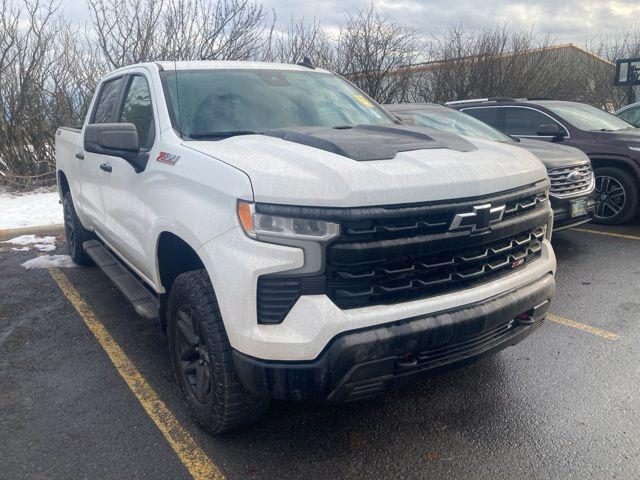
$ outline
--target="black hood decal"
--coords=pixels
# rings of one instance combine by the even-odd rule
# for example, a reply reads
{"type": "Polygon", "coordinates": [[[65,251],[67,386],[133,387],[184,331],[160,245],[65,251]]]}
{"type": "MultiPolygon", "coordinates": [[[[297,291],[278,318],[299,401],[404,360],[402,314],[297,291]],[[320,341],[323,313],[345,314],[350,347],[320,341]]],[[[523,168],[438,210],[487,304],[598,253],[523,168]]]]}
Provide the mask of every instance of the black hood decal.
{"type": "Polygon", "coordinates": [[[393,159],[398,152],[426,149],[440,149],[445,148],[461,152],[466,152],[476,150],[474,145],[458,135],[437,131],[427,128],[402,125],[386,126],[362,125],[348,128],[302,127],[267,131],[263,134],[331,152],[358,161],[368,161],[393,159]]]}

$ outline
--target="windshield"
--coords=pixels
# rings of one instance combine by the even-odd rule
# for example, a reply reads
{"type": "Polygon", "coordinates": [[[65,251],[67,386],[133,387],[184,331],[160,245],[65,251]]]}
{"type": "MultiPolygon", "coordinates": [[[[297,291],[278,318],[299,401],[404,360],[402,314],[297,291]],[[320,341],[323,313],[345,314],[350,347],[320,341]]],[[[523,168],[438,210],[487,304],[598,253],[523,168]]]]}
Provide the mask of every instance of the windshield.
{"type": "Polygon", "coordinates": [[[173,111],[172,120],[174,128],[187,137],[196,138],[222,138],[236,134],[257,133],[279,128],[313,126],[346,128],[357,125],[387,125],[395,123],[387,114],[360,91],[341,78],[332,74],[309,71],[257,70],[184,70],[175,72],[163,71],[163,81],[165,93],[173,111]]]}
{"type": "Polygon", "coordinates": [[[619,118],[609,113],[590,105],[582,104],[559,104],[557,105],[544,105],[550,110],[562,117],[579,129],[590,131],[614,131],[634,128],[633,126],[619,118]]]}
{"type": "Polygon", "coordinates": [[[427,110],[413,110],[405,112],[397,112],[403,115],[408,114],[412,117],[416,125],[430,127],[439,130],[462,135],[496,141],[505,142],[516,143],[512,138],[467,114],[455,110],[442,108],[435,108],[427,110]]]}

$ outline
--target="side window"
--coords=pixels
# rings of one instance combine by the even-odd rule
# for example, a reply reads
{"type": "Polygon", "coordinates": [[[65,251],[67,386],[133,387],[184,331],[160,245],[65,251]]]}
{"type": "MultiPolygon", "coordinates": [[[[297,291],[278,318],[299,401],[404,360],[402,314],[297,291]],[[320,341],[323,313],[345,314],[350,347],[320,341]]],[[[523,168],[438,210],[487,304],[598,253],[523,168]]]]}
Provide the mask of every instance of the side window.
{"type": "Polygon", "coordinates": [[[483,122],[497,129],[501,128],[499,120],[499,114],[500,110],[497,108],[493,108],[487,107],[485,108],[478,108],[462,109],[463,112],[470,115],[483,122]]]}
{"type": "Polygon", "coordinates": [[[640,126],[640,107],[632,107],[618,114],[619,117],[624,120],[636,127],[640,126]]]}
{"type": "Polygon", "coordinates": [[[548,116],[536,110],[525,108],[510,107],[504,109],[504,131],[511,135],[532,136],[537,136],[540,125],[556,124],[560,129],[564,128],[548,116]]]}
{"type": "Polygon", "coordinates": [[[153,145],[155,134],[153,126],[153,113],[149,86],[146,78],[140,75],[136,75],[131,78],[121,111],[119,123],[131,123],[135,125],[138,133],[141,148],[148,149],[153,145]]]}
{"type": "Polygon", "coordinates": [[[113,121],[113,117],[117,103],[123,79],[122,77],[105,82],[102,86],[91,123],[108,123],[113,121]]]}

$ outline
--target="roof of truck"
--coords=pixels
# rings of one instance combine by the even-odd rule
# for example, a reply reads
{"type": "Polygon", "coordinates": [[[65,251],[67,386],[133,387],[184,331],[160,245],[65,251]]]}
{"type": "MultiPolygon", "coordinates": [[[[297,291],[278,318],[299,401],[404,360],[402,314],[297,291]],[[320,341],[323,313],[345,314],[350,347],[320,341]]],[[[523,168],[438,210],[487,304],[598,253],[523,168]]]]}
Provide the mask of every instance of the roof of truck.
{"type": "Polygon", "coordinates": [[[326,72],[327,71],[319,68],[314,69],[300,65],[280,63],[264,62],[240,61],[160,61],[154,63],[165,70],[194,70],[227,69],[273,70],[308,71],[326,72]]]}

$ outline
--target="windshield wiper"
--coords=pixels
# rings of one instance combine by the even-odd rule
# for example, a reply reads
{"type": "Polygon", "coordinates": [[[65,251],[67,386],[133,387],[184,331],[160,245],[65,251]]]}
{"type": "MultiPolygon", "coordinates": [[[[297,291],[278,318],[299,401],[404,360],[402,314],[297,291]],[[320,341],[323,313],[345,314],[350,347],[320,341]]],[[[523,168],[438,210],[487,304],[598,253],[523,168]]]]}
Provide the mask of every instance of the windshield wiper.
{"type": "Polygon", "coordinates": [[[228,138],[233,136],[244,135],[260,134],[260,132],[253,131],[249,130],[232,130],[228,131],[222,131],[214,132],[216,131],[208,132],[191,132],[188,136],[193,139],[210,138],[228,138]]]}

